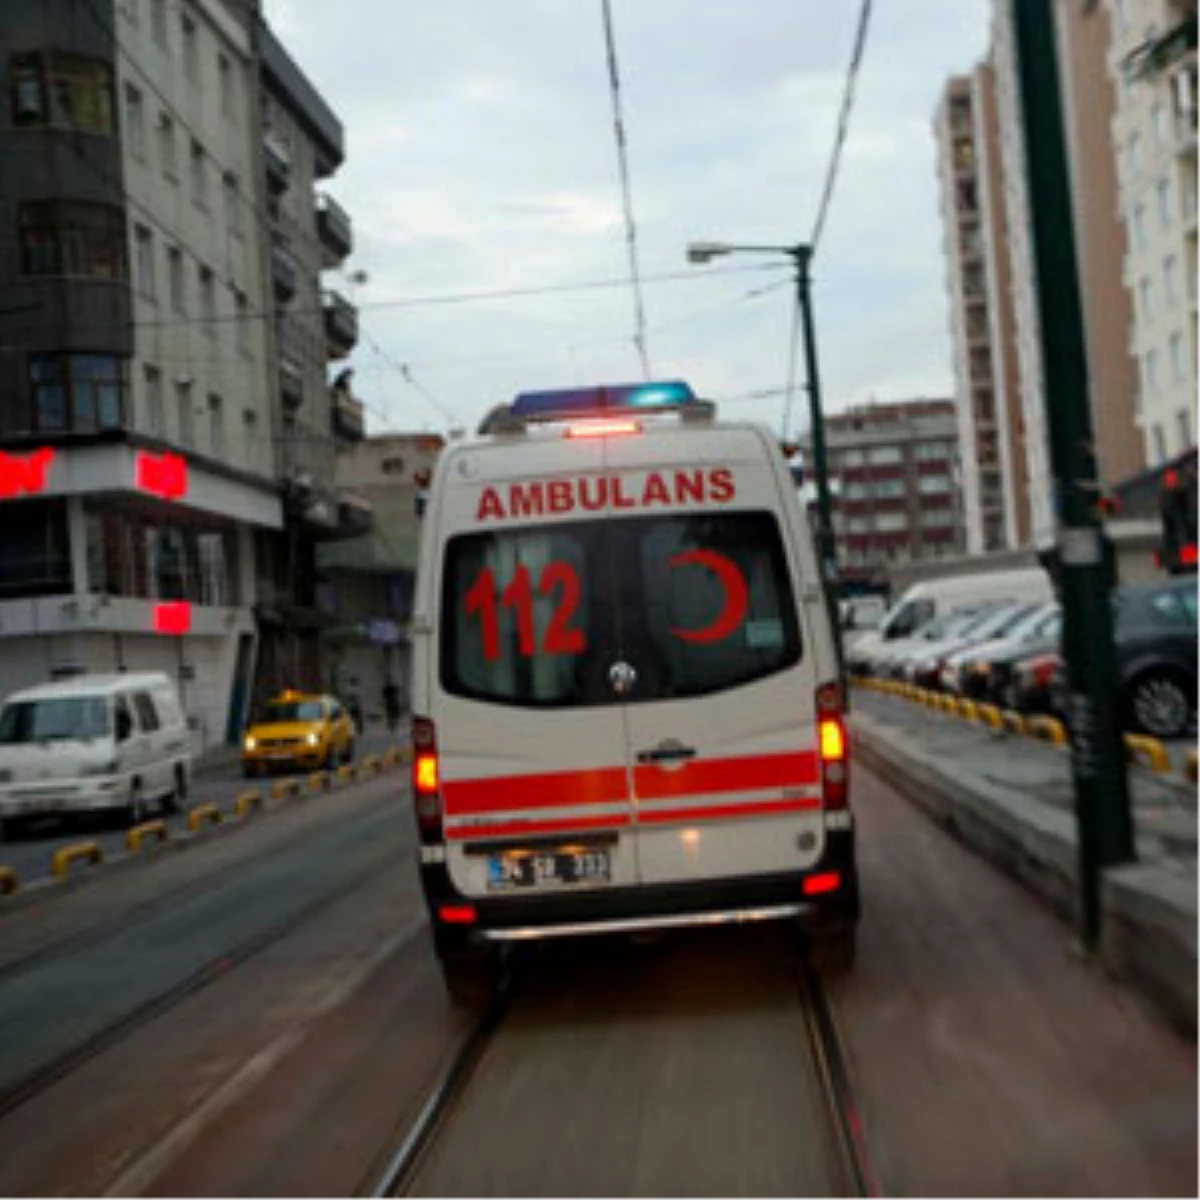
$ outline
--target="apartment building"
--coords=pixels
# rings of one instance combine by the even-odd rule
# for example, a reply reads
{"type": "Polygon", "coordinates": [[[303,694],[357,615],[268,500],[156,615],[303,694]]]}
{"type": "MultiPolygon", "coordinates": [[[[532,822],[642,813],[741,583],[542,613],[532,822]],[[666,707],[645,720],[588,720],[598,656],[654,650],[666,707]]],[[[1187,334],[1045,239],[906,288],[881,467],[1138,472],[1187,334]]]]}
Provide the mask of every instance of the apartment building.
{"type": "Polygon", "coordinates": [[[357,313],[350,301],[335,288],[325,286],[323,275],[340,267],[354,247],[350,216],[322,187],[344,161],[344,132],[340,122],[267,25],[258,23],[258,95],[261,112],[261,181],[270,277],[271,335],[276,365],[270,388],[276,399],[279,469],[283,489],[286,527],[282,535],[260,539],[259,618],[262,641],[257,686],[259,697],[283,686],[322,686],[321,633],[336,619],[322,599],[316,564],[318,543],[361,533],[371,526],[370,510],[360,496],[337,484],[337,450],[364,437],[364,405],[352,394],[342,362],[358,341],[357,313]]]}
{"type": "Polygon", "coordinates": [[[1197,263],[1197,92],[1196,3],[1192,0],[1106,0],[1105,9],[1111,25],[1108,65],[1117,98],[1109,129],[1120,178],[1120,209],[1129,235],[1123,280],[1136,315],[1128,345],[1139,374],[1137,423],[1142,434],[1146,464],[1153,468],[1196,445],[1197,263]]]}
{"type": "Polygon", "coordinates": [[[255,662],[256,535],[282,528],[272,431],[268,330],[263,320],[268,290],[254,219],[258,132],[253,12],[222,0],[8,0],[0,9],[0,56],[7,93],[0,120],[0,347],[0,672],[0,692],[74,671],[165,669],[177,678],[199,750],[224,741],[240,724],[255,662]]]}
{"type": "Polygon", "coordinates": [[[983,63],[969,76],[950,77],[935,115],[956,390],[955,403],[962,456],[962,488],[968,552],[978,554],[1020,544],[1028,530],[1026,459],[1016,384],[1011,305],[1004,252],[1006,207],[999,165],[995,86],[991,64],[983,63]]]}
{"type": "MultiPolygon", "coordinates": [[[[914,401],[856,406],[825,418],[830,487],[834,498],[834,527],[840,575],[847,580],[874,580],[898,564],[962,555],[967,541],[962,496],[958,417],[954,400],[920,399],[914,401]]],[[[801,446],[809,462],[810,447],[801,446]]]]}
{"type": "Polygon", "coordinates": [[[322,634],[332,687],[345,687],[353,678],[369,711],[379,706],[384,683],[391,680],[407,693],[410,644],[408,627],[419,548],[421,515],[425,496],[445,440],[437,434],[410,433],[373,436],[338,453],[337,481],[358,491],[374,512],[375,523],[372,531],[352,539],[324,542],[318,549],[318,564],[327,605],[337,622],[322,634]]]}

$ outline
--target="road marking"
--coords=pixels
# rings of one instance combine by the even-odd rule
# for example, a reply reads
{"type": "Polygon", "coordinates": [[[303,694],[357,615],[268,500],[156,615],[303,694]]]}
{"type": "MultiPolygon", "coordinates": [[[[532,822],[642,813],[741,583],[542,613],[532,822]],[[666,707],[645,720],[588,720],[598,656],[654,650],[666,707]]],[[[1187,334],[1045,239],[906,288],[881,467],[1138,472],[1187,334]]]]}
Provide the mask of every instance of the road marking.
{"type": "Polygon", "coordinates": [[[121,1172],[100,1194],[106,1197],[139,1195],[196,1141],[211,1123],[234,1105],[304,1040],[312,1026],[325,1015],[347,1001],[391,955],[397,952],[424,923],[423,915],[383,942],[349,974],[341,977],[314,998],[313,1008],[287,1031],[256,1053],[212,1092],[203,1102],[121,1172]]]}

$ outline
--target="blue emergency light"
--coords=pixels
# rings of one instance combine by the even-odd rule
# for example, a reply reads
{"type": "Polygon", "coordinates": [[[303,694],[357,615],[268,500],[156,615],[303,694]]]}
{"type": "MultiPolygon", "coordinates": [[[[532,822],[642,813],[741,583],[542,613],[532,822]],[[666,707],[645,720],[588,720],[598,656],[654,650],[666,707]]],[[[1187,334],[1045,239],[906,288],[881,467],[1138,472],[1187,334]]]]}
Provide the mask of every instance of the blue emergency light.
{"type": "Polygon", "coordinates": [[[584,388],[524,392],[515,397],[508,411],[515,417],[534,419],[560,415],[594,416],[608,413],[680,407],[697,403],[696,397],[688,383],[677,381],[596,386],[584,388]]]}

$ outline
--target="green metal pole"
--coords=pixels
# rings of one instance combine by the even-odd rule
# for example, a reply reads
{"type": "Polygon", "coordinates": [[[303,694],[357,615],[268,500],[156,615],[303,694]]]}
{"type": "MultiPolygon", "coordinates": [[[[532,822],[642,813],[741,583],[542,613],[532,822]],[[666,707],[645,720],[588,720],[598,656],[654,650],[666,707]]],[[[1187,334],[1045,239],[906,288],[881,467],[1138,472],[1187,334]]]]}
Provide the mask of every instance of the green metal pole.
{"type": "Polygon", "coordinates": [[[812,308],[810,266],[812,251],[809,245],[799,245],[791,251],[797,270],[797,296],[802,322],[809,404],[813,464],[818,500],[818,551],[823,582],[834,632],[835,644],[840,670],[844,661],[838,607],[836,544],[834,536],[821,386],[816,348],[815,327],[812,308]]]}
{"type": "Polygon", "coordinates": [[[1055,487],[1057,546],[1064,617],[1063,642],[1070,696],[1071,759],[1075,793],[1081,897],[1082,941],[1088,951],[1096,948],[1102,929],[1101,882],[1104,868],[1134,860],[1135,854],[1118,693],[1111,600],[1111,550],[1096,509],[1098,498],[1085,344],[1057,60],[1054,0],[1011,0],[1030,198],[1030,211],[1048,426],[1055,487]]]}

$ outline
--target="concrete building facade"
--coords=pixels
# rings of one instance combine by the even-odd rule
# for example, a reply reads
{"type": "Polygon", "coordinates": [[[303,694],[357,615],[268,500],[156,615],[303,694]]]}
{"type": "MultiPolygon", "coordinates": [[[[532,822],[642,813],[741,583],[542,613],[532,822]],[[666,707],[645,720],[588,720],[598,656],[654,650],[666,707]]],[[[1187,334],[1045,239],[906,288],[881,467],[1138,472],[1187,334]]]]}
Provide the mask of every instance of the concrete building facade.
{"type": "Polygon", "coordinates": [[[848,581],[880,579],[898,564],[960,555],[966,550],[965,514],[960,499],[962,492],[956,403],[948,399],[922,399],[905,402],[861,405],[826,417],[827,452],[831,489],[835,497],[834,520],[837,558],[841,575],[848,581]]]}

